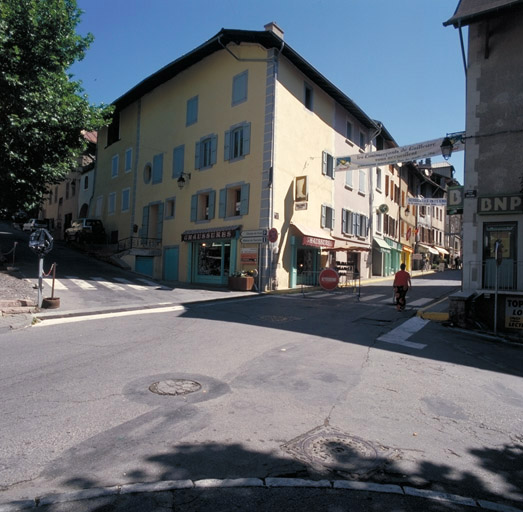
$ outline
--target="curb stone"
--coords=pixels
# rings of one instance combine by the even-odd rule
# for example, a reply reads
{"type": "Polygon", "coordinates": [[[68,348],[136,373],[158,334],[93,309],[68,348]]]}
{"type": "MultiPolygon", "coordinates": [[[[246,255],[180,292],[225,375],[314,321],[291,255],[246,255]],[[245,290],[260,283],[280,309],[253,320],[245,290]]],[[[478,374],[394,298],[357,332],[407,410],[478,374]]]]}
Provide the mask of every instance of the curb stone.
{"type": "Polygon", "coordinates": [[[86,501],[90,499],[137,493],[162,492],[189,489],[258,487],[259,488],[313,488],[390,493],[447,502],[499,512],[523,512],[523,510],[506,505],[484,500],[476,500],[472,498],[447,493],[390,484],[378,484],[369,482],[338,480],[311,480],[287,478],[239,478],[237,479],[204,479],[195,481],[189,480],[180,480],[137,483],[118,486],[104,487],[88,489],[62,494],[51,494],[41,498],[37,497],[33,500],[23,500],[0,504],[0,512],[15,512],[39,508],[43,506],[76,501],[86,501]]]}

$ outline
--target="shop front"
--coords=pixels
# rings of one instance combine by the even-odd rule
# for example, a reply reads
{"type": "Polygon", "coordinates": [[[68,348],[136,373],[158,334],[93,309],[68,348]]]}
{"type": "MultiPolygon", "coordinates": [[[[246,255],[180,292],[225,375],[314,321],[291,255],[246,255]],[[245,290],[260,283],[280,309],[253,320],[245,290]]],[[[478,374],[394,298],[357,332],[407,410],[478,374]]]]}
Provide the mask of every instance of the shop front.
{"type": "Polygon", "coordinates": [[[295,234],[290,236],[291,248],[291,259],[290,280],[289,287],[292,288],[303,285],[308,285],[313,286],[318,285],[318,279],[321,269],[327,266],[328,260],[328,252],[323,252],[334,248],[335,240],[326,233],[327,232],[292,223],[292,227],[295,234]]]}
{"type": "Polygon", "coordinates": [[[362,244],[358,245],[352,242],[336,240],[334,249],[330,253],[331,257],[329,266],[335,268],[338,272],[341,285],[347,284],[351,284],[356,280],[369,277],[368,272],[368,259],[370,251],[370,247],[362,244]]]}
{"type": "Polygon", "coordinates": [[[229,276],[236,270],[237,250],[240,226],[229,226],[204,230],[190,230],[182,233],[182,242],[187,242],[188,258],[188,270],[189,282],[194,283],[221,286],[227,286],[229,276]]]}
{"type": "Polygon", "coordinates": [[[439,262],[440,254],[435,248],[421,243],[417,243],[417,252],[422,255],[420,268],[425,268],[424,266],[425,262],[428,262],[429,269],[434,263],[439,262]]]}
{"type": "Polygon", "coordinates": [[[412,270],[412,259],[413,250],[410,246],[404,245],[402,247],[402,251],[401,260],[403,264],[404,262],[408,271],[412,270]]]}
{"type": "Polygon", "coordinates": [[[400,268],[401,261],[402,257],[402,245],[395,241],[389,238],[385,238],[386,243],[387,243],[391,250],[391,274],[397,272],[400,268]]]}
{"type": "Polygon", "coordinates": [[[372,258],[372,274],[378,276],[387,276],[392,273],[391,258],[391,250],[389,245],[381,238],[376,237],[373,239],[372,258]]]}

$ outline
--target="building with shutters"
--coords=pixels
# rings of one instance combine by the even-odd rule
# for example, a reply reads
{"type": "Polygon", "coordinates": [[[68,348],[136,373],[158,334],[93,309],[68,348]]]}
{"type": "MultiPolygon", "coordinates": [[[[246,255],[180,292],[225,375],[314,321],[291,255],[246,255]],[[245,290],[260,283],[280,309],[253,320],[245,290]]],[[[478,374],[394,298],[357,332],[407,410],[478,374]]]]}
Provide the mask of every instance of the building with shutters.
{"type": "Polygon", "coordinates": [[[523,328],[523,318],[509,304],[518,302],[523,290],[523,146],[521,142],[523,135],[523,51],[523,2],[519,0],[461,0],[454,14],[444,25],[451,25],[459,30],[462,42],[468,31],[467,52],[463,43],[460,49],[463,55],[467,84],[464,185],[463,204],[463,290],[469,296],[474,296],[474,308],[478,319],[494,327],[512,330],[523,328]]]}
{"type": "MultiPolygon", "coordinates": [[[[169,281],[226,286],[231,275],[256,270],[258,290],[294,287],[315,282],[322,267],[342,265],[364,278],[373,275],[373,239],[378,205],[385,200],[385,174],[390,172],[399,188],[398,170],[371,168],[351,173],[335,173],[335,156],[397,146],[391,135],[284,42],[282,30],[272,22],[262,31],[222,30],[205,43],[151,75],[115,101],[113,124],[99,132],[95,189],[89,215],[101,218],[118,257],[136,272],[169,281]],[[267,239],[270,230],[278,235],[273,243],[267,239]]],[[[387,233],[398,239],[399,224],[386,226],[387,233]]],[[[391,273],[399,267],[401,256],[389,268],[391,273]]],[[[401,199],[400,193],[391,204],[391,210],[401,199]]]]}

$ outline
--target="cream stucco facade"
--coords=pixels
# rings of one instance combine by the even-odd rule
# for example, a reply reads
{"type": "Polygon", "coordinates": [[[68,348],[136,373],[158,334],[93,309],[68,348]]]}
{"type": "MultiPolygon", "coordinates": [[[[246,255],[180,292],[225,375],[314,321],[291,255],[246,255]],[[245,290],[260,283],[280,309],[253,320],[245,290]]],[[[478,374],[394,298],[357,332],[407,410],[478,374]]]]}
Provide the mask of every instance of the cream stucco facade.
{"type": "Polygon", "coordinates": [[[199,48],[163,68],[115,101],[116,111],[113,124],[99,133],[95,188],[90,214],[100,218],[121,259],[136,271],[163,280],[226,286],[229,276],[250,271],[257,276],[256,283],[261,290],[316,284],[320,268],[350,263],[352,270],[363,277],[372,276],[371,247],[378,170],[374,168],[354,172],[350,183],[345,172],[335,173],[335,156],[376,149],[376,133],[388,145],[395,144],[386,130],[382,133],[375,122],[284,43],[276,26],[270,24],[265,32],[224,30],[199,48]]]}

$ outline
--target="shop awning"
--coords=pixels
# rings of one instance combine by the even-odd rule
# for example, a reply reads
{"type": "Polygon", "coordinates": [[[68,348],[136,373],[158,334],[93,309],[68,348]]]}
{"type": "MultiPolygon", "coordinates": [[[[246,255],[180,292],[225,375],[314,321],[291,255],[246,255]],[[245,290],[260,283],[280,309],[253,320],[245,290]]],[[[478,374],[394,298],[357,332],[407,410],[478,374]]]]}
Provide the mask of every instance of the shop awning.
{"type": "Polygon", "coordinates": [[[390,252],[391,249],[389,245],[382,239],[378,238],[374,238],[374,241],[379,248],[382,252],[390,252]]]}
{"type": "Polygon", "coordinates": [[[434,248],[423,244],[419,244],[419,248],[424,250],[421,252],[429,252],[435,255],[439,255],[439,252],[435,249],[434,248]]]}
{"type": "Polygon", "coordinates": [[[445,255],[449,255],[449,252],[445,249],[441,247],[437,246],[434,246],[435,249],[440,253],[445,255]]]}
{"type": "Polygon", "coordinates": [[[235,238],[237,230],[241,229],[241,225],[235,225],[231,226],[225,226],[214,228],[201,229],[189,230],[183,232],[181,236],[182,241],[191,242],[193,241],[204,240],[220,239],[235,238]]]}
{"type": "Polygon", "coordinates": [[[291,222],[291,225],[298,229],[303,236],[302,245],[315,247],[334,248],[335,240],[323,230],[314,228],[293,222],[291,222]]]}
{"type": "Polygon", "coordinates": [[[337,251],[358,252],[369,252],[371,248],[363,246],[348,245],[342,244],[344,243],[335,242],[334,250],[337,251]]]}

